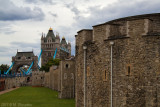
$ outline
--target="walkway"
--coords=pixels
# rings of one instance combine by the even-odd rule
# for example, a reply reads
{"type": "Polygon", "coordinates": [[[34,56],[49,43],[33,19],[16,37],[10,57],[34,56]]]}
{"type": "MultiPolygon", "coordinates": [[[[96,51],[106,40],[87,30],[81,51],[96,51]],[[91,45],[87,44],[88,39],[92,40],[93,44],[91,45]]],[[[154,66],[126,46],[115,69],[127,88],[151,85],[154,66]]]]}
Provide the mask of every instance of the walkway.
{"type": "Polygon", "coordinates": [[[20,88],[18,87],[14,88],[12,88],[7,90],[1,91],[0,90],[0,95],[14,90],[20,88]]]}

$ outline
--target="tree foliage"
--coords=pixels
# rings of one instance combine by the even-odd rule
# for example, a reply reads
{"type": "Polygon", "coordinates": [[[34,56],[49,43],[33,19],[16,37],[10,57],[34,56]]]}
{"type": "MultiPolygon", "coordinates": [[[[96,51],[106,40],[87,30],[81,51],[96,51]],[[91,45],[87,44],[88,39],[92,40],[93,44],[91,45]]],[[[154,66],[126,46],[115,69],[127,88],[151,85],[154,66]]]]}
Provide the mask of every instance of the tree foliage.
{"type": "Polygon", "coordinates": [[[1,64],[3,65],[0,65],[1,74],[4,74],[4,70],[6,72],[9,68],[10,67],[6,64],[1,64]]]}
{"type": "Polygon", "coordinates": [[[49,72],[50,67],[53,65],[57,65],[58,67],[60,60],[61,59],[50,59],[47,63],[40,68],[40,72],[41,71],[49,72]]]}

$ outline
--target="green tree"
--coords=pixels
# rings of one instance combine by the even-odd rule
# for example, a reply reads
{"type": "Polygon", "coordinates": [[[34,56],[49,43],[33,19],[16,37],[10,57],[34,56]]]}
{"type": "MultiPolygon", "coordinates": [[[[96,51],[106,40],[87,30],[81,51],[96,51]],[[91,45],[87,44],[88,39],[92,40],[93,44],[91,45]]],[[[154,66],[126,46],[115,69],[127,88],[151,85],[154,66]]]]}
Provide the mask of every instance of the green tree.
{"type": "Polygon", "coordinates": [[[9,68],[10,67],[6,64],[1,64],[3,65],[0,65],[1,74],[4,74],[4,70],[6,72],[9,68]]]}
{"type": "Polygon", "coordinates": [[[58,67],[60,60],[61,59],[50,59],[47,63],[40,68],[40,71],[44,71],[43,70],[46,72],[49,72],[50,67],[53,65],[57,65],[58,67]]]}

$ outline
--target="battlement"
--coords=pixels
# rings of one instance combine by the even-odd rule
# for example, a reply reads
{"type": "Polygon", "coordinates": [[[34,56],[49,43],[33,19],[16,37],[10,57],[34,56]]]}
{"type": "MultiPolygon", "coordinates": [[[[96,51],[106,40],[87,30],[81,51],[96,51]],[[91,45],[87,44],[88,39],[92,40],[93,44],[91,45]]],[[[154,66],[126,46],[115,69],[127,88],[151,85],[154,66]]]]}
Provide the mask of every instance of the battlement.
{"type": "Polygon", "coordinates": [[[160,22],[159,17],[160,19],[160,13],[154,13],[156,14],[151,14],[141,15],[133,16],[117,19],[111,21],[105,22],[105,23],[93,26],[93,30],[81,30],[77,32],[78,34],[76,37],[77,45],[79,44],[83,44],[84,42],[88,40],[97,41],[98,43],[102,43],[103,40],[118,39],[127,38],[125,37],[134,38],[141,37],[144,35],[160,35],[160,22]],[[137,34],[142,34],[140,35],[135,35],[137,34]],[[78,42],[79,40],[80,42],[80,43],[78,42]]]}

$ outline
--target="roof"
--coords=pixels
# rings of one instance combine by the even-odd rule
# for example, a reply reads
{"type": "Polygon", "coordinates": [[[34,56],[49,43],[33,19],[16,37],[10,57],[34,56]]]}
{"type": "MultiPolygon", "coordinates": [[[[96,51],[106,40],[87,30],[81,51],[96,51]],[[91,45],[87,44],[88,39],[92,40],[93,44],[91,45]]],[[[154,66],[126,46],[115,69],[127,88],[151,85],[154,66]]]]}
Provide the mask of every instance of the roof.
{"type": "Polygon", "coordinates": [[[66,40],[64,39],[66,38],[62,38],[61,43],[62,44],[67,44],[66,40]]]}
{"type": "Polygon", "coordinates": [[[21,56],[30,57],[34,57],[34,55],[33,51],[29,51],[31,52],[17,52],[16,57],[23,57],[21,56]]]}
{"type": "Polygon", "coordinates": [[[47,38],[51,37],[54,42],[55,40],[55,36],[53,31],[51,27],[48,32],[45,40],[47,40],[47,38]]]}

